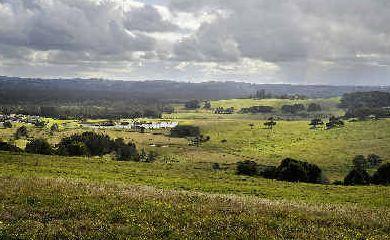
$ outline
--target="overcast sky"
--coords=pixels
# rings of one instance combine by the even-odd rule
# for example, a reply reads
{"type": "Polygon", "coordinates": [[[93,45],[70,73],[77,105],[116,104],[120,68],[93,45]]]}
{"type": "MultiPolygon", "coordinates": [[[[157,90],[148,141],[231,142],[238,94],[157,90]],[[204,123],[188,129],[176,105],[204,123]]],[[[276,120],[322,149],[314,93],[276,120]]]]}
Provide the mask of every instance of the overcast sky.
{"type": "Polygon", "coordinates": [[[390,1],[386,0],[180,0],[147,0],[143,1],[123,0],[0,0],[0,75],[49,78],[54,77],[68,78],[73,77],[139,80],[167,79],[182,81],[222,81],[229,80],[262,83],[390,85],[390,1]]]}

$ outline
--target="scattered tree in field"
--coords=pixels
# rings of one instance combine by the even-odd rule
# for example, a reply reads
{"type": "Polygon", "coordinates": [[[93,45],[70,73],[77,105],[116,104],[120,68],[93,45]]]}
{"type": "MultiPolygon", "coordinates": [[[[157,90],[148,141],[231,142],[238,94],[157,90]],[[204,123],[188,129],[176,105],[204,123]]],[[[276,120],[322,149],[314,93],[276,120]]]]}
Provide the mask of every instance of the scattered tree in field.
{"type": "Polygon", "coordinates": [[[377,184],[385,185],[389,185],[390,183],[390,163],[386,163],[386,164],[381,165],[378,169],[374,174],[372,178],[372,183],[377,184]]]}
{"type": "Polygon", "coordinates": [[[52,146],[46,141],[48,140],[40,139],[35,139],[27,143],[25,150],[28,153],[38,154],[45,155],[51,155],[53,152],[52,146]]]}
{"type": "Polygon", "coordinates": [[[333,116],[331,117],[330,117],[328,122],[326,124],[326,129],[330,129],[336,127],[343,127],[345,125],[343,121],[339,118],[333,116]]]}
{"type": "Polygon", "coordinates": [[[366,185],[370,183],[371,179],[370,175],[369,175],[365,169],[356,167],[354,167],[344,179],[344,184],[347,185],[366,185]]]}
{"type": "Polygon", "coordinates": [[[15,133],[15,138],[18,139],[19,139],[23,137],[27,137],[28,135],[28,131],[26,127],[24,126],[22,126],[18,128],[15,133]]]}
{"type": "Polygon", "coordinates": [[[200,131],[199,127],[190,125],[177,125],[177,126],[171,129],[170,134],[173,137],[195,137],[200,136],[200,131]]]}
{"type": "Polygon", "coordinates": [[[318,112],[322,110],[321,105],[314,103],[310,103],[307,108],[307,111],[310,112],[318,112]]]}
{"type": "Polygon", "coordinates": [[[242,175],[247,175],[252,176],[257,175],[257,169],[258,167],[256,162],[248,160],[246,160],[241,162],[241,161],[237,163],[237,171],[236,169],[237,174],[242,175]]]}
{"type": "Polygon", "coordinates": [[[372,168],[373,167],[379,166],[383,161],[380,156],[379,156],[375,154],[370,154],[367,156],[367,160],[368,166],[372,168]]]}
{"type": "Polygon", "coordinates": [[[16,152],[22,152],[23,150],[17,147],[16,146],[6,142],[0,141],[0,151],[16,152]]]}
{"type": "Polygon", "coordinates": [[[198,100],[193,100],[186,102],[184,105],[186,109],[197,109],[201,107],[200,105],[200,101],[198,100]]]}
{"type": "Polygon", "coordinates": [[[3,123],[3,127],[6,128],[12,128],[12,123],[9,121],[7,121],[3,123]]]}
{"type": "Polygon", "coordinates": [[[277,123],[272,116],[271,118],[269,118],[265,123],[264,121],[264,126],[267,128],[272,130],[273,128],[277,123]]]}
{"type": "Polygon", "coordinates": [[[314,119],[313,118],[309,124],[311,127],[311,128],[315,129],[319,126],[324,125],[324,122],[321,120],[323,119],[317,118],[314,119]]]}

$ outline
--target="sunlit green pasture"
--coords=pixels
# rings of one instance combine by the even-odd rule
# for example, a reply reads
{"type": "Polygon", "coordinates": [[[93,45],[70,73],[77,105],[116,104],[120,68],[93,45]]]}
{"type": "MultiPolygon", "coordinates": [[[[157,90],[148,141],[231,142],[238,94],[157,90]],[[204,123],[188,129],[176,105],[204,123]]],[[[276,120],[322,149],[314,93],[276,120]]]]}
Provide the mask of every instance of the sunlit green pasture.
{"type": "MultiPolygon", "coordinates": [[[[148,130],[144,133],[131,130],[95,129],[81,126],[78,121],[46,119],[49,124],[41,129],[28,124],[28,138],[15,139],[14,134],[20,123],[9,129],[0,128],[0,140],[11,142],[22,148],[33,138],[45,138],[54,146],[64,137],[87,131],[95,131],[136,143],[138,149],[158,152],[157,160],[153,163],[117,162],[112,154],[101,157],[64,157],[0,152],[0,239],[16,238],[20,239],[49,238],[79,238],[83,236],[108,239],[125,238],[171,238],[208,239],[212,238],[303,239],[357,239],[361,238],[384,239],[389,238],[390,186],[346,186],[280,182],[259,177],[240,176],[235,173],[236,161],[252,160],[265,165],[278,165],[282,159],[289,157],[314,163],[323,169],[330,182],[343,179],[351,168],[353,156],[360,154],[366,155],[374,153],[382,157],[385,162],[390,161],[390,119],[346,122],[344,127],[327,130],[323,128],[310,129],[309,119],[300,117],[294,120],[278,120],[273,130],[264,128],[264,114],[244,114],[218,115],[209,110],[185,110],[178,108],[177,113],[164,115],[164,119],[173,119],[181,124],[188,124],[199,126],[203,135],[210,136],[210,140],[198,147],[188,145],[187,139],[169,137],[169,130],[148,130]],[[50,127],[54,122],[60,126],[59,131],[51,132],[50,127]],[[213,169],[214,163],[219,163],[220,170],[213,169]]],[[[310,100],[272,100],[235,99],[212,102],[212,107],[232,107],[236,109],[257,105],[274,106],[278,114],[280,105],[301,102],[306,105],[311,101],[321,101],[325,114],[336,114],[343,112],[335,107],[340,99],[310,100]]]]}

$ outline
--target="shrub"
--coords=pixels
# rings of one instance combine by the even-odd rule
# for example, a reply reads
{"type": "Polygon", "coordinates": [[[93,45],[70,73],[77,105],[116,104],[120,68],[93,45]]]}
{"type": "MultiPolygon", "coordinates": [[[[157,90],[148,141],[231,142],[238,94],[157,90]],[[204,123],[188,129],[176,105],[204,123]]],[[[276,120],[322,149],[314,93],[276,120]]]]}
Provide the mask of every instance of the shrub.
{"type": "Polygon", "coordinates": [[[326,124],[326,129],[330,129],[336,127],[343,127],[345,125],[343,121],[339,118],[333,116],[331,117],[330,117],[328,122],[326,124]]]}
{"type": "Polygon", "coordinates": [[[265,178],[272,179],[278,178],[277,177],[277,167],[273,166],[268,166],[261,168],[259,172],[259,175],[265,178]]]}
{"type": "Polygon", "coordinates": [[[370,177],[366,170],[362,168],[358,168],[354,167],[344,179],[344,184],[347,185],[366,185],[370,183],[370,177]]]}
{"type": "Polygon", "coordinates": [[[15,133],[15,138],[18,139],[22,137],[27,137],[28,135],[28,131],[26,127],[24,126],[22,126],[18,128],[15,133]]]}
{"type": "Polygon", "coordinates": [[[6,142],[0,141],[0,151],[16,152],[22,152],[23,150],[13,145],[6,142]]]}
{"type": "Polygon", "coordinates": [[[173,137],[195,137],[200,136],[200,131],[199,127],[195,126],[187,125],[179,125],[171,129],[170,134],[173,137]]]}
{"type": "Polygon", "coordinates": [[[85,156],[89,155],[89,151],[87,146],[82,142],[71,142],[67,143],[61,142],[58,147],[57,154],[65,156],[85,156]]]}
{"type": "Polygon", "coordinates": [[[277,173],[277,179],[279,180],[293,182],[299,182],[318,183],[322,183],[323,179],[322,170],[316,165],[301,161],[295,160],[290,158],[286,158],[281,162],[280,166],[276,169],[277,173]]]}
{"type": "Polygon", "coordinates": [[[372,178],[372,182],[375,184],[379,184],[388,185],[390,184],[390,163],[386,163],[386,164],[380,166],[376,172],[374,174],[372,178]]]}
{"type": "Polygon", "coordinates": [[[212,165],[212,169],[215,170],[220,170],[221,168],[219,163],[213,163],[212,165]]]}
{"type": "Polygon", "coordinates": [[[317,126],[322,125],[324,124],[322,120],[323,119],[317,118],[313,119],[312,119],[309,125],[312,126],[313,129],[317,128],[317,126]]]}
{"type": "Polygon", "coordinates": [[[146,153],[144,149],[143,149],[139,155],[139,161],[142,162],[147,162],[149,163],[155,161],[155,160],[157,156],[158,155],[154,152],[152,152],[146,153]]]}
{"type": "Polygon", "coordinates": [[[116,159],[120,161],[139,161],[139,156],[134,143],[127,143],[129,144],[124,143],[123,139],[119,138],[120,139],[116,139],[114,145],[116,155],[116,159]]]}
{"type": "Polygon", "coordinates": [[[264,126],[269,129],[273,129],[273,127],[278,123],[273,119],[275,118],[271,117],[267,119],[269,120],[265,122],[264,121],[264,126]]]}
{"type": "Polygon", "coordinates": [[[9,121],[7,121],[3,123],[3,127],[6,128],[12,128],[12,123],[9,121]]]}
{"type": "MultiPolygon", "coordinates": [[[[105,154],[107,154],[113,151],[114,149],[114,141],[111,140],[109,136],[92,132],[85,132],[81,134],[76,134],[69,137],[63,138],[59,144],[59,148],[68,149],[68,147],[63,145],[68,145],[70,144],[74,146],[78,143],[84,143],[88,150],[88,155],[95,156],[101,156],[105,154]]],[[[62,151],[58,152],[61,154],[65,154],[66,156],[67,151],[61,152],[62,151]]]]}
{"type": "Polygon", "coordinates": [[[25,150],[28,153],[38,154],[47,155],[51,155],[53,152],[52,146],[46,141],[48,140],[40,139],[35,139],[27,143],[25,150]]]}
{"type": "Polygon", "coordinates": [[[252,176],[257,175],[257,169],[258,167],[256,162],[248,160],[244,161],[241,161],[237,163],[237,174],[242,175],[247,175],[252,176]]]}

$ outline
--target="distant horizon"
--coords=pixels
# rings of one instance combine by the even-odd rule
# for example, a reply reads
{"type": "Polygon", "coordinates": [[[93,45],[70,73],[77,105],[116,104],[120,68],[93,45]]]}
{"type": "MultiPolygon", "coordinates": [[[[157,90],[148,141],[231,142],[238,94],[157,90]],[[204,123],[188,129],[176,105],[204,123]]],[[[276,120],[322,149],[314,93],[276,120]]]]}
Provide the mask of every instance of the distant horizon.
{"type": "Polygon", "coordinates": [[[242,83],[254,85],[279,85],[302,86],[317,86],[340,87],[390,87],[390,83],[386,85],[371,85],[355,84],[345,85],[323,84],[310,84],[288,83],[282,83],[284,82],[276,83],[258,83],[245,81],[235,80],[215,80],[193,81],[180,80],[166,79],[145,79],[141,80],[123,79],[98,78],[80,77],[32,77],[14,76],[0,75],[0,79],[3,78],[12,78],[38,80],[60,80],[58,81],[65,80],[90,80],[111,81],[134,82],[164,82],[187,83],[197,84],[204,83],[242,83]]]}

